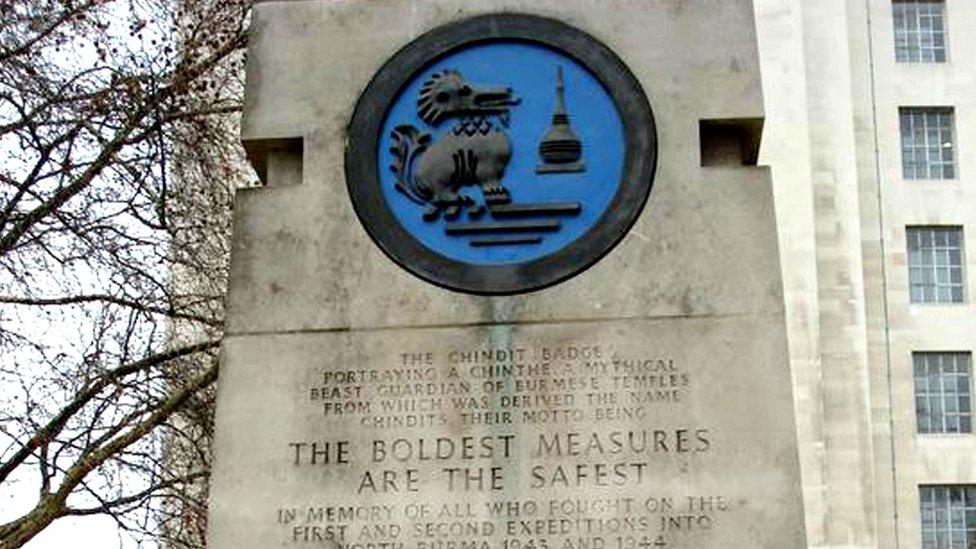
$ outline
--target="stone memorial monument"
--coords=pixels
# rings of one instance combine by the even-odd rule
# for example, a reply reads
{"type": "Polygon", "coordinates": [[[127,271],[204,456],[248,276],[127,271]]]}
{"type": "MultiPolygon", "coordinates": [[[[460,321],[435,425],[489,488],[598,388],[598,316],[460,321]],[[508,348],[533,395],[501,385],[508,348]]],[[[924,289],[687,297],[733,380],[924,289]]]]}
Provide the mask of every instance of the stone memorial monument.
{"type": "Polygon", "coordinates": [[[243,140],[265,187],[241,192],[237,199],[228,324],[219,386],[216,451],[210,510],[210,542],[214,548],[329,547],[348,549],[543,549],[792,548],[804,545],[802,508],[770,174],[754,165],[764,116],[750,0],[312,0],[257,2],[249,50],[243,140]]]}

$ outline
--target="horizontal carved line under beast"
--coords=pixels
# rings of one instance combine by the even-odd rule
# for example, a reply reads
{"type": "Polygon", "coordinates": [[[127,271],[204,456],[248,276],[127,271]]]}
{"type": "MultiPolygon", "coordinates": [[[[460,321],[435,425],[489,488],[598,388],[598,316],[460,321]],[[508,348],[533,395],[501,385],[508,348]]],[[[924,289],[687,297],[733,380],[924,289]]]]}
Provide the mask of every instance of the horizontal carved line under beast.
{"type": "Polygon", "coordinates": [[[522,221],[500,222],[467,223],[461,224],[448,224],[445,229],[446,233],[450,235],[483,234],[496,233],[544,232],[553,232],[558,231],[561,227],[561,222],[553,220],[543,220],[541,221],[522,221]]]}
{"type": "Polygon", "coordinates": [[[529,245],[541,243],[543,237],[535,236],[501,236],[496,237],[476,239],[471,241],[470,245],[474,247],[504,246],[515,245],[529,245]]]}
{"type": "Polygon", "coordinates": [[[551,203],[537,203],[493,205],[489,207],[492,217],[522,217],[552,215],[561,215],[574,216],[580,214],[582,207],[579,202],[555,202],[551,203]]]}

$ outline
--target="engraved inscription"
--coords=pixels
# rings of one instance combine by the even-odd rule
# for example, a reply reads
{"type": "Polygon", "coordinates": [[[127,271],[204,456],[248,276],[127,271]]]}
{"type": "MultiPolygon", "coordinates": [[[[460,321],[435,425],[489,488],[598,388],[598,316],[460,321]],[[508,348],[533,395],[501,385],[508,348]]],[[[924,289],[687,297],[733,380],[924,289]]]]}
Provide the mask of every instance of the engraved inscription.
{"type": "Polygon", "coordinates": [[[295,504],[284,502],[274,513],[283,541],[296,545],[334,544],[347,549],[529,549],[612,549],[669,547],[675,538],[713,528],[740,505],[730,496],[657,488],[654,471],[676,465],[687,467],[710,457],[718,444],[713,427],[690,421],[660,420],[686,404],[695,386],[691,365],[668,353],[629,355],[604,342],[594,341],[568,345],[472,348],[410,349],[390,353],[363,367],[344,367],[330,356],[310,372],[303,399],[308,412],[317,416],[324,434],[353,424],[356,436],[293,440],[281,449],[281,462],[297,468],[315,468],[353,480],[344,496],[324,500],[312,494],[297,495],[295,504]]]}

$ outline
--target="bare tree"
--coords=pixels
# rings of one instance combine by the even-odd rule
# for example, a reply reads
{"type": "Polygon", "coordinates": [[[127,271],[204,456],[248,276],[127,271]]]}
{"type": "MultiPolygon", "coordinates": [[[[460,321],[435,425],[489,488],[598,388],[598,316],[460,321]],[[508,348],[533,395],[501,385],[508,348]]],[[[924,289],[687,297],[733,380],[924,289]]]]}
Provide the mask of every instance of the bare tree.
{"type": "Polygon", "coordinates": [[[38,494],[32,509],[0,527],[0,548],[19,547],[60,517],[108,514],[136,540],[163,537],[169,547],[203,546],[214,382],[217,375],[216,353],[222,335],[231,199],[235,187],[251,184],[236,134],[249,0],[0,0],[0,237],[0,486],[20,483],[38,494]]]}

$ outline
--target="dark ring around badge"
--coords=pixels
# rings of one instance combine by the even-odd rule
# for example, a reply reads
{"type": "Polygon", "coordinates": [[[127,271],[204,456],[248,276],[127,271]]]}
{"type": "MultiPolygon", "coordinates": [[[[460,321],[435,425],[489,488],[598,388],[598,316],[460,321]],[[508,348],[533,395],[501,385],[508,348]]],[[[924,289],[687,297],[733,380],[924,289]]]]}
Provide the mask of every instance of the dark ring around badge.
{"type": "Polygon", "coordinates": [[[415,40],[396,53],[376,74],[360,97],[347,131],[345,166],[348,189],[357,215],[369,235],[392,260],[416,276],[447,289],[481,295],[508,295],[538,290],[565,280],[583,271],[601,259],[625,236],[644,208],[653,184],[657,155],[657,135],[652,109],[640,84],[623,62],[604,44],[583,31],[556,20],[525,14],[493,14],[470,18],[436,28],[415,40]],[[402,226],[390,210],[380,186],[378,144],[387,111],[409,81],[433,61],[461,48],[499,41],[514,41],[534,43],[556,50],[579,62],[601,82],[614,102],[624,126],[625,150],[621,182],[615,196],[600,218],[581,237],[548,255],[522,263],[494,265],[469,264],[435,253],[422,244],[402,226]]]}

